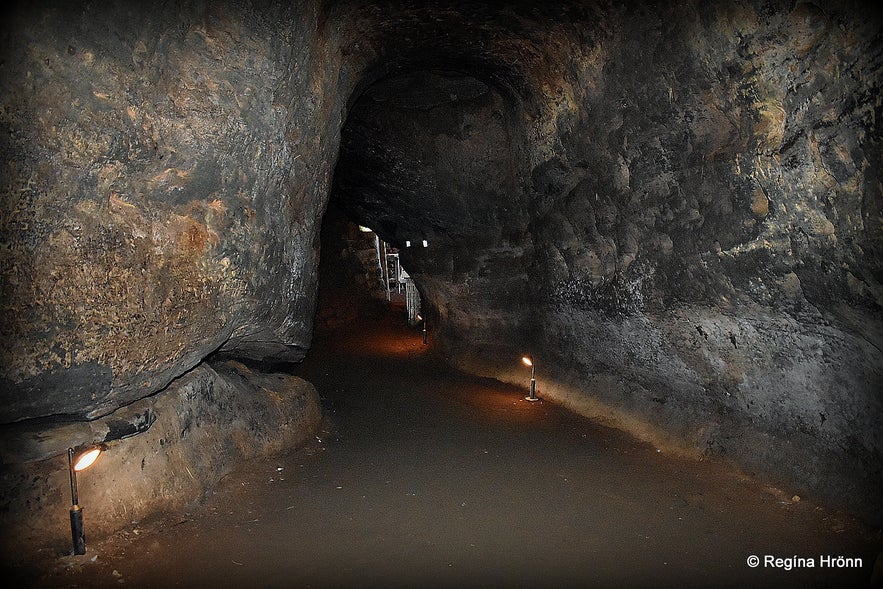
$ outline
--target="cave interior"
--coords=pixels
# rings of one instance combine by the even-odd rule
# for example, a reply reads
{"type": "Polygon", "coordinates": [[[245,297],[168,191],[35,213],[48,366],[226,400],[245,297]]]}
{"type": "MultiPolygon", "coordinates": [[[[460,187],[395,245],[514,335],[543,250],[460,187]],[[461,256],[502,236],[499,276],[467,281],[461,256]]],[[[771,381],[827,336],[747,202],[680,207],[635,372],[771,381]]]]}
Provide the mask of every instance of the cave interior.
{"type": "Polygon", "coordinates": [[[102,443],[116,448],[113,468],[83,485],[110,505],[92,524],[106,534],[134,515],[181,506],[205,493],[236,461],[298,445],[311,436],[322,417],[313,385],[291,375],[276,380],[260,368],[300,362],[308,354],[316,326],[334,327],[385,307],[373,249],[381,241],[397,254],[418,293],[434,353],[459,370],[508,383],[525,383],[519,358],[527,352],[542,362],[544,398],[683,455],[719,459],[877,524],[883,523],[883,323],[883,224],[881,79],[883,52],[880,14],[861,2],[820,3],[784,1],[618,3],[590,0],[503,3],[325,0],[297,3],[232,1],[215,3],[181,2],[161,11],[73,2],[22,3],[6,10],[2,64],[3,234],[2,416],[5,507],[27,529],[55,528],[35,515],[65,493],[67,448],[102,443]]]}

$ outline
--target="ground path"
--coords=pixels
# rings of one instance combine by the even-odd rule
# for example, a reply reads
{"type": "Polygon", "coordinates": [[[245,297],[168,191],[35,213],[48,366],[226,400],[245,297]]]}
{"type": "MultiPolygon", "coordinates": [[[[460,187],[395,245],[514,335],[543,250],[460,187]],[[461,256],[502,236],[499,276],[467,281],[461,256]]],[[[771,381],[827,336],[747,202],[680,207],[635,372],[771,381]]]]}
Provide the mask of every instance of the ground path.
{"type": "Polygon", "coordinates": [[[307,360],[292,370],[317,385],[327,419],[316,440],[296,452],[252,464],[227,476],[208,499],[188,513],[135,524],[112,538],[91,543],[86,557],[64,557],[34,586],[57,587],[255,588],[282,587],[867,587],[874,559],[882,546],[879,534],[828,511],[717,464],[674,458],[615,430],[592,423],[548,402],[527,403],[522,389],[453,372],[426,350],[420,333],[389,319],[318,336],[307,360]],[[750,555],[815,559],[815,568],[748,567],[750,555]],[[819,568],[821,555],[863,558],[862,569],[819,568]]]}

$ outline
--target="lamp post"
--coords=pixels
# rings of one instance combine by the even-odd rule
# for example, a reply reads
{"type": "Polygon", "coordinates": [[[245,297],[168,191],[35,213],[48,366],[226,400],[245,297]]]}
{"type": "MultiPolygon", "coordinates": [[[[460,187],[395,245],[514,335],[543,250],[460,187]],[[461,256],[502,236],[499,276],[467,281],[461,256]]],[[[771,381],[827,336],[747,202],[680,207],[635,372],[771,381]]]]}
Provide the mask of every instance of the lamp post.
{"type": "Polygon", "coordinates": [[[536,369],[535,362],[531,356],[522,356],[522,362],[526,365],[531,367],[530,391],[529,396],[525,397],[526,400],[533,402],[539,400],[536,396],[536,381],[535,377],[536,369]]]}
{"type": "Polygon", "coordinates": [[[86,469],[95,462],[102,450],[101,446],[92,446],[76,454],[76,458],[73,447],[68,449],[71,498],[70,518],[73,547],[75,555],[81,555],[86,553],[82,508],[78,504],[78,496],[76,472],[86,469]]]}

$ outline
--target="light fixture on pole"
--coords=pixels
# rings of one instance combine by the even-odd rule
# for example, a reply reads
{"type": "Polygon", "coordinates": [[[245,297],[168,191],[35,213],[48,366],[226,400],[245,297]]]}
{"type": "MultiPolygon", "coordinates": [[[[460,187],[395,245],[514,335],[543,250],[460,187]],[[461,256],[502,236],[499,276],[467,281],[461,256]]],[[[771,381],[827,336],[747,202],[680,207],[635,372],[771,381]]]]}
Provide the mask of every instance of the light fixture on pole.
{"type": "Polygon", "coordinates": [[[427,343],[427,335],[428,337],[427,330],[426,319],[422,317],[419,313],[416,317],[417,320],[422,322],[422,330],[423,344],[426,345],[427,343]]]}
{"type": "Polygon", "coordinates": [[[76,473],[90,467],[98,457],[104,448],[99,445],[87,447],[76,453],[72,447],[68,449],[69,468],[72,505],[70,509],[70,518],[73,547],[75,555],[81,555],[86,553],[82,508],[78,504],[78,495],[76,473]]]}
{"type": "Polygon", "coordinates": [[[536,372],[536,368],[534,359],[530,356],[522,356],[522,362],[526,365],[531,367],[530,391],[529,396],[525,397],[525,399],[532,402],[539,400],[536,396],[536,381],[535,376],[536,372]]]}

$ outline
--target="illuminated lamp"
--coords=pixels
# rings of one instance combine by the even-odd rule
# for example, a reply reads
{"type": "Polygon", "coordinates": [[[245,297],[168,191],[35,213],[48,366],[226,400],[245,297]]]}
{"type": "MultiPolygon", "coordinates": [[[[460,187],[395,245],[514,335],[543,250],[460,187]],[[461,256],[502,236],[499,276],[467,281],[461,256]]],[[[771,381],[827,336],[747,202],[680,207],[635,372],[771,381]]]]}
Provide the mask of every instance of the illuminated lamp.
{"type": "Polygon", "coordinates": [[[78,504],[78,495],[76,473],[90,467],[106,447],[102,445],[91,445],[76,451],[72,448],[68,449],[71,498],[70,518],[73,547],[75,555],[81,555],[86,553],[82,508],[78,504]]]}
{"type": "Polygon", "coordinates": [[[416,317],[417,321],[422,321],[422,328],[423,344],[426,345],[427,343],[427,330],[426,319],[421,317],[423,316],[419,315],[419,313],[416,317]]]}
{"type": "Polygon", "coordinates": [[[530,366],[531,368],[530,391],[529,396],[525,397],[526,400],[533,402],[539,400],[536,396],[536,378],[535,380],[536,367],[535,362],[531,356],[523,356],[522,361],[526,366],[530,366]]]}

